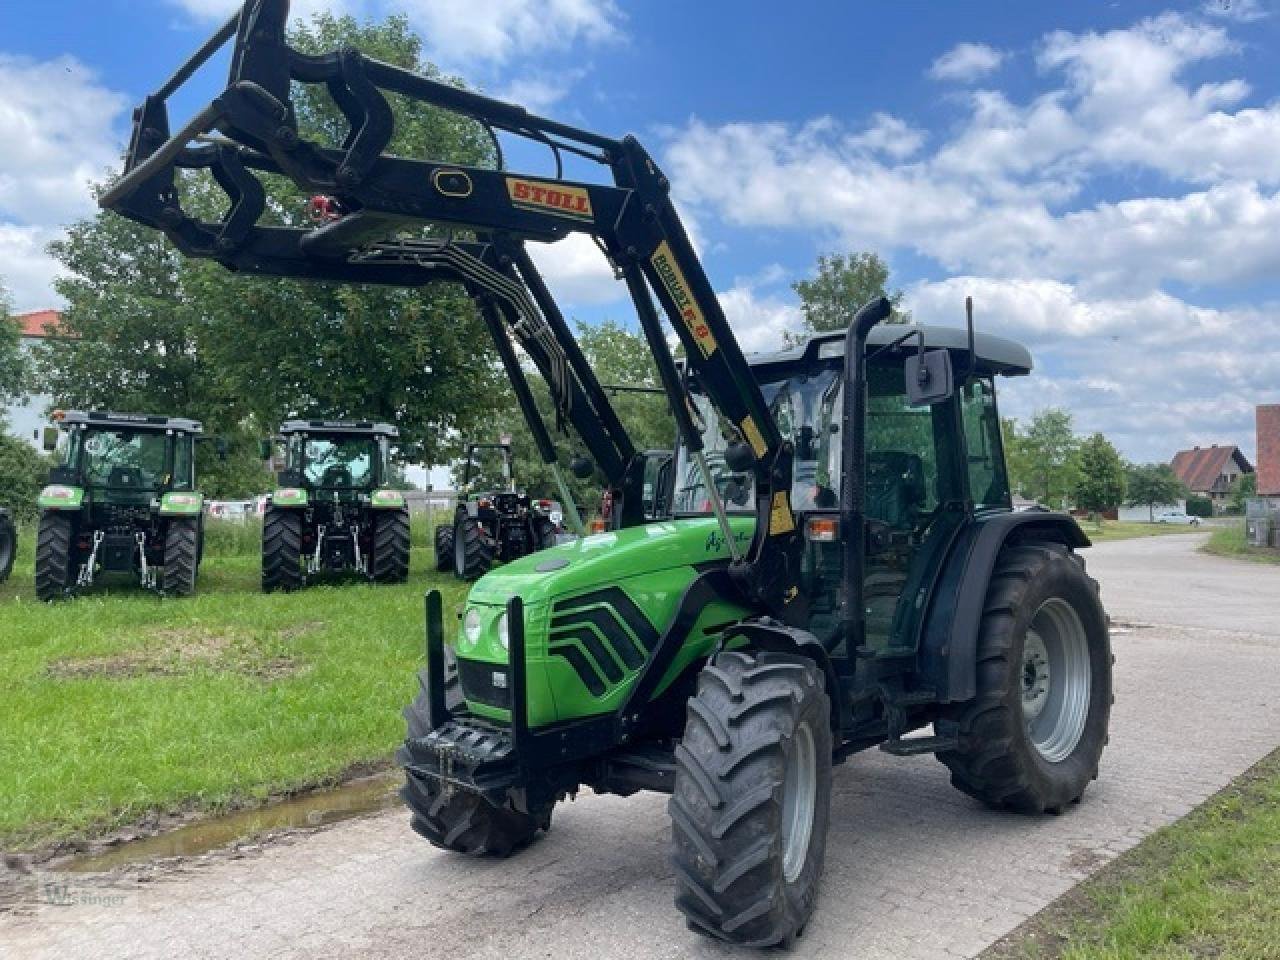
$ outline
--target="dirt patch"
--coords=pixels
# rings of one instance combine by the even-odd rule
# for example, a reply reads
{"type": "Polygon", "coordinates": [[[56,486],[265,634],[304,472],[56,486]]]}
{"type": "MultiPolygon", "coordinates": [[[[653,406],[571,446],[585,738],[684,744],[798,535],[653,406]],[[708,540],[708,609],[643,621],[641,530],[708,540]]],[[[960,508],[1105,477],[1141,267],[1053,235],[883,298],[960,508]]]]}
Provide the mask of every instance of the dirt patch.
{"type": "Polygon", "coordinates": [[[292,640],[315,633],[328,625],[326,621],[314,620],[316,621],[304,621],[281,628],[276,631],[276,636],[282,640],[292,640]]]}
{"type": "MultiPolygon", "coordinates": [[[[271,681],[295,675],[305,669],[305,665],[296,658],[283,654],[261,652],[247,632],[233,628],[193,626],[182,628],[166,628],[153,631],[141,646],[109,656],[61,659],[48,664],[47,673],[58,679],[79,679],[96,678],[123,679],[150,676],[182,676],[206,667],[271,681]]],[[[297,625],[275,633],[280,640],[294,638],[318,627],[312,622],[297,625]]]]}

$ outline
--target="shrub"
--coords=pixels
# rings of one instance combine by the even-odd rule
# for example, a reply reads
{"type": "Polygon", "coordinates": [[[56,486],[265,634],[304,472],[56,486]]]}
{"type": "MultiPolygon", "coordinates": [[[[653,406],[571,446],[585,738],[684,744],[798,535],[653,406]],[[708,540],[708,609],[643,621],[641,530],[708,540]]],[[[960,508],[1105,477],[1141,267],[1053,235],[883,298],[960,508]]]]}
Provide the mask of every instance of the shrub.
{"type": "Polygon", "coordinates": [[[1187,498],[1186,505],[1186,513],[1190,516],[1206,518],[1212,517],[1213,511],[1212,501],[1207,497],[1192,495],[1187,498]]]}
{"type": "Polygon", "coordinates": [[[40,490],[46,482],[50,464],[50,460],[26,442],[0,433],[0,504],[11,508],[18,519],[24,521],[33,520],[37,513],[36,501],[40,490]]]}

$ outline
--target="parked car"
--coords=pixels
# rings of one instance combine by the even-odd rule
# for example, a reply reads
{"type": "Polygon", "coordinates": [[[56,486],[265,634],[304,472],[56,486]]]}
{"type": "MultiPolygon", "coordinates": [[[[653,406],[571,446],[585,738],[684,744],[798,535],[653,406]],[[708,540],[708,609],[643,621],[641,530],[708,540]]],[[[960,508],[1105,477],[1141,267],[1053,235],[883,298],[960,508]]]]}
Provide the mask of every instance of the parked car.
{"type": "Polygon", "coordinates": [[[1164,524],[1186,525],[1195,526],[1199,526],[1202,520],[1198,517],[1189,515],[1183,511],[1179,510],[1173,510],[1160,513],[1155,516],[1154,522],[1164,524]]]}
{"type": "Polygon", "coordinates": [[[254,501],[250,500],[238,501],[209,501],[206,506],[206,514],[213,519],[234,521],[243,523],[248,517],[256,512],[254,508],[254,501]]]}

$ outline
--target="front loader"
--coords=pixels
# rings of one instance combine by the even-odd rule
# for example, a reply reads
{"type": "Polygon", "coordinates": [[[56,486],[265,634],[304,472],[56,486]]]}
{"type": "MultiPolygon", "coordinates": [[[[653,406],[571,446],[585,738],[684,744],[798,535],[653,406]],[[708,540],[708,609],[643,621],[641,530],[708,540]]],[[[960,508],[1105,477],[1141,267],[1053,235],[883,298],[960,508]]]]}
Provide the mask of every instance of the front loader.
{"type": "Polygon", "coordinates": [[[203,546],[203,497],[196,486],[194,449],[203,432],[200,421],[162,415],[93,411],[54,411],[59,431],[50,431],[46,438],[58,448],[58,460],[37,500],[40,512],[35,555],[35,589],[40,600],[56,600],[92,586],[102,574],[129,575],[145,588],[176,596],[193,594],[203,546]]]}
{"type": "Polygon", "coordinates": [[[447,631],[441,594],[426,596],[426,665],[400,756],[413,829],[437,846],[465,854],[511,855],[549,828],[557,801],[584,788],[624,795],[643,789],[669,793],[676,904],[693,930],[740,945],[790,944],[803,930],[815,905],[831,816],[833,767],[863,748],[937,756],[958,788],[991,806],[1035,814],[1066,812],[1097,774],[1111,706],[1111,658],[1105,613],[1078,551],[1090,543],[1069,516],[1011,511],[994,389],[996,377],[1029,374],[1032,360],[1019,345],[962,329],[880,327],[890,308],[882,298],[853,314],[849,328],[770,357],[745,358],[671,201],[666,176],[636,139],[603,137],[348,51],[310,57],[288,48],[284,0],[252,0],[138,112],[125,174],[102,198],[106,206],[164,231],[183,253],[266,275],[417,286],[443,279],[462,284],[476,302],[544,459],[556,467],[514,348],[522,348],[550,387],[558,422],[585,447],[574,473],[599,477],[611,498],[608,530],[498,567],[474,583],[455,631],[447,631]],[[678,430],[667,483],[646,485],[646,456],[632,445],[524,246],[561,240],[573,231],[591,236],[628,289],[678,430]],[[551,150],[555,175],[535,176],[386,153],[394,125],[388,94],[452,111],[551,150]],[[171,136],[164,102],[201,61],[234,39],[227,90],[171,136]],[[257,173],[279,175],[328,198],[341,216],[318,227],[282,227],[269,222],[257,173]],[[321,144],[295,126],[290,84],[325,85],[351,129],[339,146],[321,144]],[[221,222],[200,221],[183,210],[174,190],[175,170],[209,169],[231,201],[221,222]],[[603,169],[600,180],[565,178],[565,155],[603,169]],[[685,359],[678,365],[658,308],[667,316],[685,359]],[[456,661],[457,697],[446,685],[448,662],[456,661]],[[670,509],[654,505],[657,488],[670,489],[670,509]]]}
{"type": "Polygon", "coordinates": [[[434,544],[438,571],[452,570],[459,579],[472,581],[490,570],[495,562],[506,563],[555,544],[563,515],[555,501],[532,497],[516,488],[511,443],[473,444],[467,446],[460,496],[451,523],[436,526],[434,544]],[[488,470],[496,457],[498,474],[488,470]]]}
{"type": "Polygon", "coordinates": [[[396,426],[368,421],[292,420],[282,423],[278,436],[285,452],[284,468],[277,475],[278,486],[268,499],[263,518],[261,584],[264,591],[297,589],[321,574],[354,573],[376,583],[399,583],[407,580],[410,558],[410,515],[403,491],[388,488],[391,443],[399,434],[396,426]]]}

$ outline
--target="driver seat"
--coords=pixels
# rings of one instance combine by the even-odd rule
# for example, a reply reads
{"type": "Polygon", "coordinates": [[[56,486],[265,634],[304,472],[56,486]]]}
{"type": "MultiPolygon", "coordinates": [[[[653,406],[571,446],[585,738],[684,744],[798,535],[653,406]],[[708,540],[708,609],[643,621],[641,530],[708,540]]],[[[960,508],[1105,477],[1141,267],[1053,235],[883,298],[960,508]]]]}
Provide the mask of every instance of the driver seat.
{"type": "Polygon", "coordinates": [[[868,454],[866,464],[866,516],[882,521],[895,529],[910,530],[914,524],[914,513],[926,500],[925,480],[922,460],[917,454],[899,451],[881,451],[868,454]]]}

